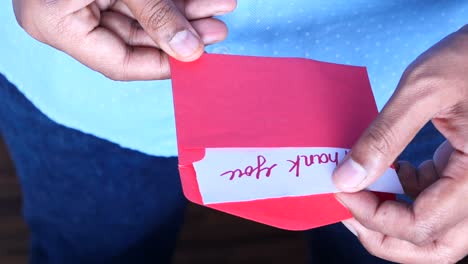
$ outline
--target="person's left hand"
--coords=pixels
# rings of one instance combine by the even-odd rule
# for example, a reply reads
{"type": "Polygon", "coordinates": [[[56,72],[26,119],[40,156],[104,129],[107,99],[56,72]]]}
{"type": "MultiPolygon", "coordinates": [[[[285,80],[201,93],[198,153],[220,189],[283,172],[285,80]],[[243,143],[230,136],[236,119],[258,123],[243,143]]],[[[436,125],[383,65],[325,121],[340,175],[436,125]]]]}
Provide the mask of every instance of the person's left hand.
{"type": "Polygon", "coordinates": [[[205,45],[216,43],[225,39],[228,32],[227,26],[220,20],[214,17],[233,11],[237,4],[236,0],[13,0],[14,11],[19,25],[32,37],[42,42],[66,53],[88,67],[114,80],[125,81],[166,79],[170,77],[170,68],[169,57],[186,62],[197,60],[203,53],[205,45]]]}
{"type": "Polygon", "coordinates": [[[344,161],[335,169],[333,177],[334,183],[343,193],[336,194],[337,199],[350,210],[354,217],[343,222],[358,238],[366,249],[375,256],[399,263],[455,263],[468,254],[468,151],[468,25],[447,37],[420,56],[404,73],[396,91],[382,111],[358,141],[344,161]],[[447,139],[434,154],[433,160],[424,162],[416,169],[406,162],[401,162],[398,172],[402,184],[406,193],[414,198],[414,203],[410,204],[398,201],[380,201],[375,194],[363,190],[384,173],[416,134],[428,121],[432,121],[435,126],[447,139]]]}

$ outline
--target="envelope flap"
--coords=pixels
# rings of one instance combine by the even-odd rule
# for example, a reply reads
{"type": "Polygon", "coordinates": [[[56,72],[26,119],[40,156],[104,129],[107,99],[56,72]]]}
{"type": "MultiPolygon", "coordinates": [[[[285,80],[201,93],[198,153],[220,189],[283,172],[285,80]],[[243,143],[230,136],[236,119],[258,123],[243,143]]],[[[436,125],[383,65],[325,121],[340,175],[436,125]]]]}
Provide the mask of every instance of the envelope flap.
{"type": "MultiPolygon", "coordinates": [[[[211,159],[205,159],[213,148],[222,148],[224,152],[232,148],[300,148],[309,147],[344,148],[349,149],[377,114],[377,110],[365,68],[327,63],[295,58],[270,58],[205,54],[195,62],[186,63],[171,60],[171,67],[179,156],[179,169],[185,195],[193,202],[255,221],[285,229],[302,230],[333,223],[352,216],[330,193],[294,196],[298,192],[291,183],[274,184],[281,187],[271,195],[265,195],[258,183],[260,195],[239,196],[223,197],[223,193],[236,188],[223,183],[224,190],[209,177],[220,177],[219,173],[202,169],[200,159],[219,169],[232,166],[211,159]],[[208,198],[207,193],[222,195],[208,198]],[[211,202],[205,204],[204,199],[211,202]]],[[[247,175],[255,168],[247,166],[233,166],[232,174],[247,175]]],[[[294,169],[299,160],[283,161],[294,169]]],[[[287,177],[288,172],[270,176],[273,177],[287,177]]],[[[245,192],[247,188],[239,187],[236,192],[245,192]]],[[[278,163],[276,171],[285,167],[278,163]]],[[[257,163],[264,164],[257,154],[257,163]]]]}
{"type": "Polygon", "coordinates": [[[349,148],[378,112],[373,98],[365,68],[327,63],[295,58],[270,58],[220,55],[216,54],[205,54],[198,61],[187,63],[172,60],[172,71],[179,147],[184,148],[229,147],[302,147],[311,146],[344,147],[349,148]]]}

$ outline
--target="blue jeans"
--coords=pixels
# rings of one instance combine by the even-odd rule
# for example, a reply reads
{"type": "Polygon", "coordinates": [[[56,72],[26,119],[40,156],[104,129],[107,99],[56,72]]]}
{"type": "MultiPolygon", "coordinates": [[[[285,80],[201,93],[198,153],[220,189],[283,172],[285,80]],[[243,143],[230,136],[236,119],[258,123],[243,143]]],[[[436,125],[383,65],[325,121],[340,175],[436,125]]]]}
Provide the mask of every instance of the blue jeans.
{"type": "MultiPolygon", "coordinates": [[[[177,158],[154,157],[120,147],[112,143],[60,125],[50,120],[37,109],[10,83],[0,74],[0,132],[8,146],[16,166],[23,193],[23,213],[31,232],[31,263],[71,264],[78,263],[170,263],[176,240],[176,236],[182,222],[186,202],[182,195],[177,168],[177,158]]],[[[307,231],[311,263],[387,263],[371,256],[365,251],[353,235],[340,224],[307,231]]],[[[423,143],[416,143],[407,153],[408,157],[426,158],[441,139],[429,126],[423,130],[423,143]]]]}
{"type": "Polygon", "coordinates": [[[0,75],[0,131],[11,153],[22,188],[23,196],[23,213],[31,232],[31,263],[71,264],[76,263],[166,263],[170,262],[176,239],[176,235],[181,225],[186,202],[183,196],[177,171],[177,159],[147,156],[135,151],[122,148],[117,145],[60,125],[53,122],[41,113],[12,85],[0,75]]]}

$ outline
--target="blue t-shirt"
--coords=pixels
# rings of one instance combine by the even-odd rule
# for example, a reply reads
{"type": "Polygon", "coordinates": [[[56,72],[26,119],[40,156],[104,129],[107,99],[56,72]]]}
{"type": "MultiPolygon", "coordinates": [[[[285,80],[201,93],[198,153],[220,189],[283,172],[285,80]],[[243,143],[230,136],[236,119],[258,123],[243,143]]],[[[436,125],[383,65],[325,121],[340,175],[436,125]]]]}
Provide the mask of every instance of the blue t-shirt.
{"type": "MultiPolygon", "coordinates": [[[[301,57],[337,63],[367,66],[379,110],[384,105],[394,90],[404,69],[420,54],[445,36],[458,29],[468,21],[468,1],[458,0],[390,0],[386,1],[358,0],[341,1],[335,0],[291,0],[287,1],[239,0],[237,10],[221,19],[227,23],[230,33],[227,41],[206,48],[208,52],[247,55],[287,57],[301,57]]],[[[177,155],[174,117],[170,81],[118,82],[110,80],[82,65],[67,55],[30,38],[16,23],[10,1],[0,1],[0,31],[2,35],[0,46],[0,70],[44,113],[58,123],[151,155],[170,156],[177,155]]]]}

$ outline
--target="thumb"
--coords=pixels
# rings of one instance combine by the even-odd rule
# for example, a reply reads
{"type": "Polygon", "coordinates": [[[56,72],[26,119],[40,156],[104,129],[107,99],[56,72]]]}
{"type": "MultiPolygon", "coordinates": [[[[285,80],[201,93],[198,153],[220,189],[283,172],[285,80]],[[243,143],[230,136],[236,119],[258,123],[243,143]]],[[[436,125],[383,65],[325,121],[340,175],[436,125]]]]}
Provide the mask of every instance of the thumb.
{"type": "Polygon", "coordinates": [[[192,61],[200,57],[203,53],[204,49],[204,45],[198,34],[185,17],[171,0],[123,0],[127,5],[135,17],[144,29],[165,53],[176,59],[183,61],[192,61]]]}
{"type": "Polygon", "coordinates": [[[395,93],[378,116],[363,134],[345,158],[334,171],[333,176],[333,181],[338,189],[345,192],[356,192],[364,189],[371,184],[385,172],[392,164],[396,160],[398,156],[414,137],[419,130],[430,120],[437,110],[437,104],[430,92],[422,93],[417,91],[421,89],[414,89],[404,75],[395,93]]]}

